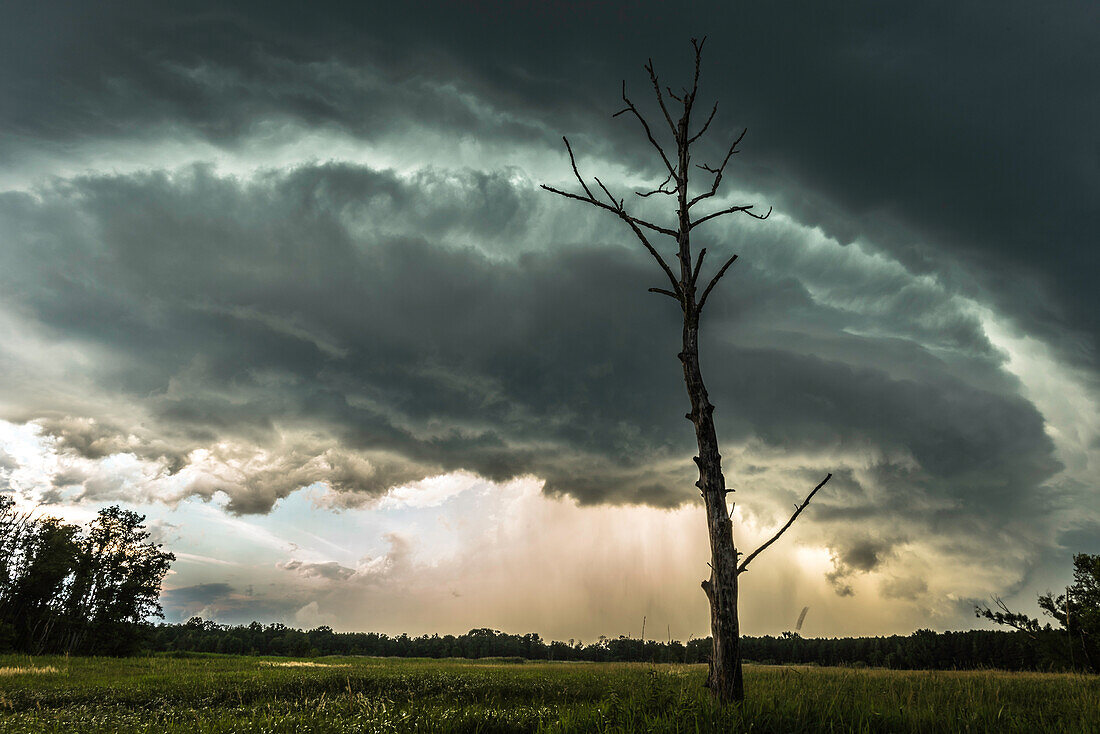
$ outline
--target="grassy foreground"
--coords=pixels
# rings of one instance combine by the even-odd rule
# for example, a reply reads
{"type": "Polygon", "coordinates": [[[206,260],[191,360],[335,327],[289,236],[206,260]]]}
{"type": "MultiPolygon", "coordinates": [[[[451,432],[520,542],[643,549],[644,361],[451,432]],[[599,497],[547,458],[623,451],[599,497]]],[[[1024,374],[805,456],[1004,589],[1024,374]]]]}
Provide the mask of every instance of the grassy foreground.
{"type": "Polygon", "coordinates": [[[330,658],[311,661],[231,656],[160,657],[124,659],[0,656],[0,732],[528,732],[694,732],[717,731],[788,732],[847,731],[862,732],[1100,732],[1100,678],[1074,675],[984,672],[918,672],[753,666],[746,667],[747,703],[741,708],[716,709],[704,693],[704,666],[330,658]]]}

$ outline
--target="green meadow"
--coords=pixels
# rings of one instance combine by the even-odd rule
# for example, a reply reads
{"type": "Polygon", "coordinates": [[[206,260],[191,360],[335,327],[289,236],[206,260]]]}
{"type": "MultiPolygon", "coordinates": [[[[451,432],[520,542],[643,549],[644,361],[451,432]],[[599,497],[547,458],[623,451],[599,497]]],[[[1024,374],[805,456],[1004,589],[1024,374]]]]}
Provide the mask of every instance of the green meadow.
{"type": "Polygon", "coordinates": [[[1100,732],[1100,678],[1091,675],[988,672],[903,672],[872,669],[746,666],[747,703],[740,707],[716,708],[704,690],[705,666],[636,664],[350,658],[289,659],[236,656],[195,655],[183,657],[154,656],[128,659],[0,656],[0,732],[29,732],[563,732],[1100,732]]]}

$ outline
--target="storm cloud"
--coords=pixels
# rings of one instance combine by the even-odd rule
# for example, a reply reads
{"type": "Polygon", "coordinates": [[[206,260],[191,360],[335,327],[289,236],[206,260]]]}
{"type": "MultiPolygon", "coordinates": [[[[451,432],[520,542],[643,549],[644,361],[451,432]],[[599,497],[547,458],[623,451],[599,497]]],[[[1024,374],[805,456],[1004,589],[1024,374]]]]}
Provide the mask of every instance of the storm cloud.
{"type": "MultiPolygon", "coordinates": [[[[129,454],[155,467],[137,489],[103,470],[65,468],[44,500],[208,498],[224,491],[232,513],[261,513],[302,487],[321,482],[331,489],[335,507],[375,503],[394,487],[461,469],[497,481],[532,475],[545,481],[545,491],[596,504],[642,503],[671,507],[693,500],[690,432],[683,423],[674,309],[644,290],[654,277],[646,257],[593,225],[591,241],[524,246],[541,234],[516,225],[519,253],[503,259],[496,248],[462,243],[494,236],[461,217],[434,216],[433,208],[478,196],[486,175],[406,176],[345,164],[321,164],[263,173],[246,183],[199,166],[176,172],[81,178],[0,199],[9,231],[2,276],[10,304],[51,341],[104,356],[80,368],[87,385],[81,402],[26,405],[10,394],[8,419],[34,420],[60,453],[86,460],[129,454]],[[420,221],[437,222],[420,235],[411,231],[420,221]]],[[[898,525],[896,534],[1006,534],[1018,518],[1050,518],[1044,485],[1061,468],[1037,409],[1018,394],[976,317],[943,289],[829,242],[764,243],[762,253],[715,301],[704,356],[730,461],[728,475],[752,512],[778,520],[784,498],[793,500],[825,469],[848,471],[849,480],[822,499],[817,510],[823,542],[837,546],[837,577],[868,569],[845,539],[855,524],[898,525]],[[763,473],[740,475],[738,454],[771,456],[763,473]],[[835,284],[820,285],[822,268],[834,271],[835,284]],[[797,465],[775,466],[778,454],[797,465]]],[[[519,181],[507,201],[538,221],[576,217],[519,181]]],[[[294,568],[305,576],[354,575],[353,569],[313,564],[294,568]]],[[[19,380],[35,383],[35,364],[19,380]]],[[[787,236],[814,237],[789,227],[787,236]]]]}
{"type": "MultiPolygon", "coordinates": [[[[642,137],[613,113],[622,77],[644,98],[640,64],[651,55],[667,81],[684,74],[690,35],[708,33],[703,92],[720,101],[713,153],[732,130],[751,129],[728,177],[730,199],[774,206],[770,221],[720,220],[697,232],[712,261],[736,252],[741,258],[708,304],[701,356],[739,512],[757,527],[778,523],[826,470],[837,477],[806,516],[807,540],[828,549],[835,590],[853,594],[853,580],[875,574],[883,597],[913,600],[944,586],[922,580],[911,558],[917,545],[952,563],[1031,567],[1100,517],[1089,474],[1095,467],[1096,301],[1089,275],[1096,269],[1098,68],[1085,33],[1097,10],[1068,1],[1039,12],[1022,3],[884,11],[877,3],[824,9],[785,2],[735,10],[701,2],[688,14],[644,3],[462,4],[284,10],[258,6],[105,4],[61,11],[45,3],[15,11],[3,37],[0,91],[15,102],[0,111],[0,155],[10,162],[0,179],[0,419],[32,426],[56,458],[39,480],[0,447],[0,482],[49,503],[224,501],[230,514],[264,514],[302,488],[323,484],[329,509],[376,508],[432,478],[463,472],[498,483],[530,477],[550,496],[589,505],[677,507],[697,499],[679,363],[677,308],[647,292],[660,274],[617,221],[540,191],[539,183],[568,187],[571,173],[559,137],[569,134],[582,168],[624,195],[660,180],[642,137]]],[[[280,570],[308,584],[380,579],[404,556],[395,548],[352,564],[320,559],[280,561],[280,570]]],[[[236,591],[211,584],[177,590],[173,609],[248,606],[236,591]]],[[[635,199],[646,216],[669,217],[659,201],[635,199]]]]}
{"type": "Polygon", "coordinates": [[[1091,30],[1100,19],[1095,5],[1071,0],[1039,7],[1023,2],[899,6],[860,2],[826,8],[796,1],[734,8],[719,3],[695,2],[689,12],[642,2],[521,4],[441,2],[366,8],[334,2],[298,9],[248,3],[157,7],[124,1],[62,11],[45,2],[15,10],[4,36],[3,90],[18,103],[5,108],[6,158],[27,162],[88,144],[183,139],[236,149],[279,142],[287,129],[339,132],[359,141],[395,143],[412,124],[420,134],[419,148],[475,143],[486,135],[514,145],[556,141],[562,132],[591,136],[588,142],[643,167],[651,165],[645,147],[596,110],[613,111],[620,78],[631,78],[643,89],[640,65],[652,56],[671,81],[686,71],[686,38],[710,34],[705,90],[723,103],[725,129],[747,124],[754,156],[738,174],[805,221],[846,243],[868,234],[914,269],[951,277],[953,285],[989,299],[1058,345],[1066,356],[1095,367],[1097,323],[1087,274],[1095,270],[1096,192],[1100,186],[1100,152],[1090,131],[1100,123],[1100,104],[1092,92],[1100,81],[1091,30]],[[1020,287],[1041,289],[1043,299],[1017,299],[1020,287]]]}

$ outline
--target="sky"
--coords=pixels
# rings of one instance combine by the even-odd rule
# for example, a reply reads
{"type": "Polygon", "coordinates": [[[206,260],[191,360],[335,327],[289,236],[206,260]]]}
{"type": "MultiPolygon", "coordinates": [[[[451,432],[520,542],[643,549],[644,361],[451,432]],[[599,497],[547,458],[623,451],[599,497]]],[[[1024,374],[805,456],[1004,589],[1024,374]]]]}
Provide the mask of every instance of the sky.
{"type": "Polygon", "coordinates": [[[746,127],[714,208],[751,203],[771,218],[721,217],[692,233],[712,264],[740,256],[708,303],[700,345],[742,549],[766,540],[827,471],[835,475],[794,527],[741,578],[741,631],[778,635],[809,606],[803,634],[825,636],[974,628],[974,606],[995,594],[1034,614],[1034,595],[1069,583],[1073,552],[1100,552],[1100,304],[1096,292],[1100,186],[1099,7],[1091,2],[848,3],[417,0],[401,3],[13,3],[0,33],[0,489],[33,511],[82,523],[113,503],[144,513],[154,537],[178,557],[164,583],[164,617],[417,634],[486,627],[565,640],[640,634],[681,639],[708,635],[706,527],[691,460],[695,450],[679,362],[679,307],[646,289],[665,284],[651,259],[616,217],[540,189],[577,187],[561,139],[568,135],[583,176],[597,176],[642,217],[672,222],[670,202],[634,196],[664,178],[642,131],[619,111],[623,84],[646,115],[655,113],[645,62],[674,90],[689,82],[692,37],[705,37],[699,105],[719,110],[694,160],[713,165],[746,127]]]}

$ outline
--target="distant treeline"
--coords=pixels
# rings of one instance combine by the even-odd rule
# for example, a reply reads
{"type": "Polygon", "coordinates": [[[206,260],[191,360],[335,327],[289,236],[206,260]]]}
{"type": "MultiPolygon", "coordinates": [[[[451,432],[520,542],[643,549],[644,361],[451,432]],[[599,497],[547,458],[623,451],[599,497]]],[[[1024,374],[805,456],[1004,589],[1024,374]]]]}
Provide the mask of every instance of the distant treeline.
{"type": "MultiPolygon", "coordinates": [[[[255,622],[246,626],[224,626],[195,617],[184,624],[148,627],[146,641],[152,652],[203,652],[306,657],[328,655],[355,655],[438,658],[481,658],[492,657],[543,660],[614,662],[705,662],[712,646],[709,638],[667,642],[624,637],[599,639],[593,642],[545,642],[538,634],[512,635],[489,629],[474,629],[463,635],[388,636],[376,633],[338,633],[324,626],[306,632],[279,624],[265,625],[255,622]]],[[[1056,648],[1065,645],[1064,633],[1048,630],[1035,639],[1021,632],[993,631],[935,632],[922,629],[909,636],[809,639],[790,634],[779,637],[746,637],[741,640],[745,660],[759,663],[867,666],[901,669],[948,669],[1063,670],[1068,666],[1056,648]]]]}
{"type": "Polygon", "coordinates": [[[160,615],[160,585],[174,557],[150,541],[143,524],[144,516],[115,507],[102,509],[86,529],[51,518],[18,511],[11,496],[0,495],[0,652],[57,653],[124,655],[140,651],[144,632],[149,631],[148,618],[160,615]]]}
{"type": "MultiPolygon", "coordinates": [[[[183,624],[150,624],[149,619],[161,616],[160,585],[174,557],[149,540],[142,515],[115,507],[104,508],[86,529],[51,518],[17,511],[11,497],[0,493],[0,652],[126,655],[141,652],[191,652],[289,656],[353,655],[438,658],[506,658],[567,661],[706,662],[711,649],[710,637],[686,642],[602,637],[587,644],[577,640],[545,642],[538,634],[513,635],[481,627],[462,635],[389,636],[377,633],[338,633],[325,626],[305,631],[278,624],[221,625],[195,617],[183,624]]],[[[1075,555],[1075,584],[1062,596],[1040,596],[1040,606],[1064,628],[1055,629],[1009,610],[1001,603],[1001,612],[978,608],[978,615],[1017,628],[1013,631],[916,632],[907,636],[843,638],[803,638],[796,634],[742,638],[742,658],[756,663],[867,666],[900,669],[968,669],[1041,670],[1098,669],[1096,640],[1100,638],[1100,556],[1075,555]]]]}

